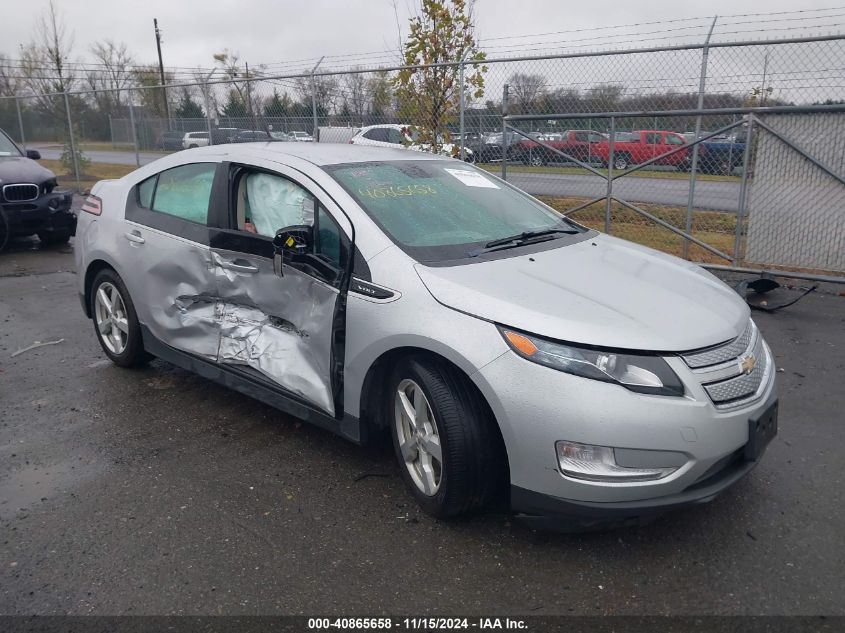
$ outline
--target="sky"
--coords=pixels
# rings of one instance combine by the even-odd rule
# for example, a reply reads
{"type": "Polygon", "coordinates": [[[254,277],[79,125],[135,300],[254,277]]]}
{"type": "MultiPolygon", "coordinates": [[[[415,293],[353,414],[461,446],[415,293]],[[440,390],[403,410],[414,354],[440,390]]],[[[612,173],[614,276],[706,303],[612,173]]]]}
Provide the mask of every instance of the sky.
{"type": "MultiPolygon", "coordinates": [[[[213,66],[212,54],[227,48],[236,52],[253,67],[264,63],[268,71],[301,72],[325,54],[324,66],[373,66],[396,63],[398,33],[393,0],[217,0],[55,0],[69,31],[74,34],[73,59],[90,62],[89,45],[107,38],[126,44],[138,63],[153,63],[156,59],[153,18],[158,18],[163,34],[164,64],[186,74],[189,68],[213,66]]],[[[765,36],[755,18],[735,17],[742,14],[806,11],[789,15],[789,21],[772,15],[764,25],[770,35],[797,35],[803,33],[842,32],[845,0],[712,0],[706,2],[679,2],[675,0],[614,1],[534,0],[477,0],[475,8],[477,35],[493,57],[560,49],[562,45],[588,50],[615,44],[622,48],[648,41],[663,44],[702,38],[710,22],[704,17],[721,14],[726,25],[717,28],[715,37],[751,39],[765,36]],[[608,26],[641,24],[624,30],[608,26]]],[[[0,15],[15,17],[0,20],[0,52],[13,59],[18,57],[18,46],[31,38],[32,25],[47,5],[47,0],[0,0],[0,15]]],[[[418,0],[397,0],[399,25],[406,31],[407,20],[418,0]]]]}

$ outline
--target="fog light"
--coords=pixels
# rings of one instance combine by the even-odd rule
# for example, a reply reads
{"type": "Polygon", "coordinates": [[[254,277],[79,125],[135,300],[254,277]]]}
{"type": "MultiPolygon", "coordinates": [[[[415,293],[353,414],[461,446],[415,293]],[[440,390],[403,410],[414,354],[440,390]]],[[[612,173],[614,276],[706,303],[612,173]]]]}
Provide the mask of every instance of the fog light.
{"type": "Polygon", "coordinates": [[[61,198],[55,197],[49,200],[47,204],[49,209],[54,211],[58,209],[61,201],[61,198]]]}
{"type": "Polygon", "coordinates": [[[568,477],[590,481],[607,482],[631,482],[656,480],[667,476],[676,470],[676,467],[654,468],[635,468],[620,466],[616,462],[613,448],[558,440],[556,444],[557,456],[562,473],[568,477]]]}

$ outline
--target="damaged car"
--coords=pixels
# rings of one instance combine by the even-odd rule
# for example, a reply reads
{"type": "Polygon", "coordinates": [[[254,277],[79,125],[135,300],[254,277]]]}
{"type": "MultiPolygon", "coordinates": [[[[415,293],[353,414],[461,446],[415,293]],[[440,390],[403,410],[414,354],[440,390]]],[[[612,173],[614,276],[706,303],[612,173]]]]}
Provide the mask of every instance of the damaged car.
{"type": "Polygon", "coordinates": [[[458,160],[396,149],[347,145],[278,143],[217,146],[187,150],[149,164],[120,179],[98,182],[81,210],[75,251],[81,304],[107,357],[126,368],[158,357],[359,443],[389,432],[403,480],[423,510],[440,518],[479,510],[497,498],[508,497],[514,512],[538,525],[574,529],[645,522],[673,508],[706,502],[742,478],[758,463],[777,430],[777,395],[773,357],[740,296],[711,274],[690,263],[582,226],[496,177],[458,160]]]}

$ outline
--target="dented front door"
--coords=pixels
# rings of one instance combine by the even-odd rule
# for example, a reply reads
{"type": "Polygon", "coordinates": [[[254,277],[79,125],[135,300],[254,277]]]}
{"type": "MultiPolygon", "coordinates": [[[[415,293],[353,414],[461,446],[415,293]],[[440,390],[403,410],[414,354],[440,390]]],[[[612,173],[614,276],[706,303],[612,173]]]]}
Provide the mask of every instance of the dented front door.
{"type": "Polygon", "coordinates": [[[250,368],[298,398],[334,416],[336,412],[335,398],[339,387],[340,372],[336,331],[343,326],[343,261],[350,248],[347,232],[340,228],[327,207],[332,201],[314,194],[320,191],[309,179],[292,170],[285,174],[253,166],[231,165],[230,228],[219,232],[212,240],[211,253],[219,298],[220,332],[218,362],[250,368]],[[274,274],[272,238],[278,229],[297,224],[315,225],[315,234],[323,235],[329,260],[336,265],[299,268],[285,265],[282,277],[274,274]]]}

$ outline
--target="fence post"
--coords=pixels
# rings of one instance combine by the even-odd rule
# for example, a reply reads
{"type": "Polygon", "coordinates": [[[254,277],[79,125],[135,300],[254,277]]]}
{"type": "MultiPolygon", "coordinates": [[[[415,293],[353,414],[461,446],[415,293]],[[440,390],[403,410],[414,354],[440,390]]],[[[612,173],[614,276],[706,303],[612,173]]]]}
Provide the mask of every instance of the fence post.
{"type": "Polygon", "coordinates": [[[140,167],[140,162],[138,146],[136,125],[134,113],[133,96],[132,91],[128,90],[128,103],[130,118],[130,123],[132,134],[132,139],[136,162],[136,166],[140,167]]]}
{"type": "Polygon", "coordinates": [[[507,135],[507,122],[506,118],[508,114],[508,94],[509,88],[508,84],[504,84],[503,88],[502,107],[502,135],[501,158],[501,178],[506,181],[507,177],[507,156],[508,152],[507,135]]]}
{"type": "Polygon", "coordinates": [[[325,57],[321,57],[311,71],[311,91],[313,126],[312,136],[315,143],[318,141],[318,118],[316,100],[316,88],[315,73],[325,57]]]}
{"type": "Polygon", "coordinates": [[[463,162],[466,158],[465,147],[465,99],[464,76],[464,67],[465,53],[463,54],[459,63],[459,93],[460,97],[459,112],[459,126],[460,148],[460,158],[463,162]]]}
{"type": "Polygon", "coordinates": [[[748,114],[747,117],[748,122],[747,127],[745,145],[743,156],[743,168],[739,196],[736,224],[734,248],[732,263],[735,268],[738,264],[742,231],[742,224],[744,217],[747,198],[748,176],[750,165],[750,153],[752,142],[752,131],[754,119],[754,114],[748,114]]]}
{"type": "Polygon", "coordinates": [[[15,100],[18,122],[20,131],[21,145],[26,153],[26,145],[24,128],[23,124],[21,111],[20,106],[19,99],[16,95],[15,100]]]}
{"type": "Polygon", "coordinates": [[[68,127],[69,141],[73,165],[77,191],[81,193],[81,189],[79,169],[77,152],[75,144],[72,126],[72,120],[67,92],[65,91],[63,94],[66,112],[68,127]]]}
{"type": "Polygon", "coordinates": [[[610,117],[609,144],[609,149],[607,173],[607,179],[606,202],[604,231],[609,234],[610,230],[612,203],[613,169],[615,158],[615,140],[616,122],[615,117],[610,117]]]}
{"type": "MultiPolygon", "coordinates": [[[[693,147],[690,168],[690,180],[685,222],[685,233],[691,236],[693,221],[693,209],[699,150],[700,144],[696,143],[693,147]]],[[[709,52],[709,44],[718,16],[714,16],[703,46],[697,106],[698,110],[703,110],[709,52]]],[[[702,116],[698,113],[695,124],[695,140],[698,141],[701,133],[702,116]]],[[[683,259],[689,259],[689,240],[685,239],[682,246],[683,259]]]]}
{"type": "Polygon", "coordinates": [[[212,71],[207,78],[204,87],[203,95],[205,104],[206,116],[206,123],[208,135],[208,145],[213,145],[211,117],[209,94],[210,87],[208,83],[208,78],[214,72],[212,71]]]}

